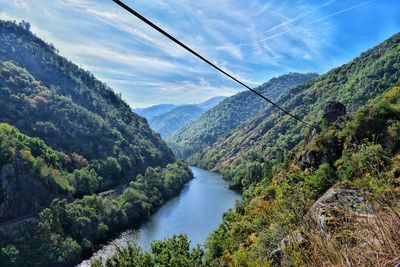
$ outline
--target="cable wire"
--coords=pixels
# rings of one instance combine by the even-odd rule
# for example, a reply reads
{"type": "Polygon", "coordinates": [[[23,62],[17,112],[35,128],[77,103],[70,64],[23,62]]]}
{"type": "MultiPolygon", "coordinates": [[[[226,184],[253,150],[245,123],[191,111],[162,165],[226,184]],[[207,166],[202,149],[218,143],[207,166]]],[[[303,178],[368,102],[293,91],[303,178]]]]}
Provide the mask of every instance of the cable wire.
{"type": "Polygon", "coordinates": [[[266,101],[283,112],[287,115],[300,122],[312,128],[314,127],[310,123],[306,122],[295,115],[284,109],[274,102],[258,92],[236,78],[230,74],[214,64],[204,57],[174,37],[164,30],[130,7],[126,5],[126,4],[119,0],[112,0],[117,4],[124,9],[148,25],[168,38],[200,59],[217,70],[225,75],[237,83],[241,85],[266,101]]]}

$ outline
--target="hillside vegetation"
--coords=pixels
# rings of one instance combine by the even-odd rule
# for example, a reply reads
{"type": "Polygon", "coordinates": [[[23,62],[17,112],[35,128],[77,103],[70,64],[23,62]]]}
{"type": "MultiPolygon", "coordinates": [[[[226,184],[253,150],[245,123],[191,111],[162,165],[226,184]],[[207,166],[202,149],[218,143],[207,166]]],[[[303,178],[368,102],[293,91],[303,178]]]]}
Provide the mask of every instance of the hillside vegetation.
{"type": "Polygon", "coordinates": [[[206,260],[213,266],[277,266],[389,266],[398,264],[400,237],[398,230],[400,223],[399,189],[400,181],[400,87],[395,87],[360,109],[348,121],[324,125],[320,133],[315,135],[309,144],[296,146],[290,158],[285,160],[283,169],[277,174],[263,178],[261,182],[249,187],[244,192],[245,200],[237,206],[235,211],[227,213],[218,229],[211,235],[206,245],[208,249],[206,260]],[[310,154],[317,160],[308,165],[301,159],[310,154]]]}
{"type": "Polygon", "coordinates": [[[160,115],[169,111],[177,107],[177,105],[171,104],[161,104],[153,106],[146,108],[134,108],[133,111],[137,114],[141,116],[146,118],[148,120],[152,118],[153,117],[160,115]]]}
{"type": "Polygon", "coordinates": [[[136,227],[147,220],[152,213],[169,199],[179,193],[184,184],[194,177],[186,164],[182,162],[177,163],[169,164],[164,168],[148,168],[144,174],[137,177],[121,194],[114,196],[108,196],[86,195],[82,198],[69,203],[67,199],[54,199],[49,207],[40,212],[37,219],[15,229],[0,228],[0,266],[74,266],[84,257],[90,256],[96,245],[105,242],[117,233],[131,227],[136,227]]]}
{"type": "MultiPolygon", "coordinates": [[[[184,158],[189,157],[194,154],[222,139],[237,127],[247,120],[254,116],[268,105],[265,100],[258,97],[253,93],[248,91],[244,91],[226,99],[213,108],[203,114],[202,116],[179,131],[167,138],[167,142],[171,147],[178,158],[184,158]]],[[[254,89],[272,100],[277,99],[282,93],[291,88],[316,77],[316,74],[305,74],[291,73],[273,79],[254,89]]]]}
{"type": "Polygon", "coordinates": [[[120,231],[144,222],[155,210],[177,194],[193,176],[186,163],[176,162],[172,152],[158,134],[151,130],[145,119],[133,113],[128,105],[107,86],[96,79],[93,75],[57,54],[57,50],[31,33],[29,22],[20,23],[0,21],[0,240],[0,266],[73,266],[92,253],[94,249],[120,231]]]}
{"type": "Polygon", "coordinates": [[[57,54],[55,48],[47,44],[32,34],[23,24],[19,25],[10,22],[0,21],[0,93],[0,121],[5,122],[17,127],[21,132],[30,136],[40,138],[52,147],[69,155],[74,153],[92,162],[100,176],[104,176],[104,183],[114,184],[115,179],[134,177],[149,166],[166,165],[174,160],[173,154],[160,137],[151,130],[144,119],[131,112],[130,107],[108,87],[99,81],[90,73],[81,69],[71,62],[57,54]],[[117,161],[119,170],[122,165],[123,173],[107,174],[104,167],[108,159],[117,161]]]}
{"type": "MultiPolygon", "coordinates": [[[[318,122],[322,115],[325,104],[329,101],[339,101],[345,105],[348,111],[353,112],[359,107],[388,89],[399,83],[400,75],[400,34],[397,34],[376,47],[367,51],[347,64],[332,70],[309,82],[287,91],[278,101],[279,105],[295,114],[306,121],[311,123],[318,122]]],[[[226,178],[231,180],[233,186],[239,188],[261,180],[268,171],[271,164],[277,165],[284,160],[290,150],[303,140],[308,131],[308,127],[279,112],[271,106],[262,111],[254,118],[234,131],[231,135],[192,157],[193,164],[206,168],[220,171],[226,178]]]]}

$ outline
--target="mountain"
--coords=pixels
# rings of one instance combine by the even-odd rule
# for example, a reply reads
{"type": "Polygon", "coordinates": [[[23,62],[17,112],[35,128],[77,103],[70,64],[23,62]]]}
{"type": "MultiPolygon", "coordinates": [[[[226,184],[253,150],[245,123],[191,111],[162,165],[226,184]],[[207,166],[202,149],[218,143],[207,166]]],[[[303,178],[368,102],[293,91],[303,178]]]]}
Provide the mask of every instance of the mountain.
{"type": "Polygon", "coordinates": [[[0,21],[0,266],[74,266],[92,253],[94,249],[121,231],[141,224],[169,199],[177,195],[193,175],[186,162],[175,160],[173,153],[159,135],[152,130],[145,119],[132,112],[129,106],[106,85],[70,61],[60,56],[55,48],[37,37],[30,30],[30,24],[26,22],[17,23],[0,21]]]}
{"type": "Polygon", "coordinates": [[[146,108],[139,108],[133,109],[134,112],[141,116],[146,118],[149,122],[153,117],[160,115],[169,111],[177,107],[177,105],[171,104],[159,104],[161,105],[157,105],[146,108]]]}
{"type": "MultiPolygon", "coordinates": [[[[319,77],[287,91],[280,97],[277,103],[285,109],[293,113],[312,124],[318,121],[323,112],[323,108],[327,101],[338,101],[344,104],[350,112],[356,110],[370,100],[398,83],[400,76],[399,64],[400,60],[400,34],[397,34],[376,47],[365,52],[347,64],[334,69],[319,77]]],[[[225,177],[229,177],[234,185],[241,187],[243,183],[248,183],[243,172],[247,167],[259,165],[259,163],[271,161],[278,161],[287,156],[285,152],[290,150],[301,141],[309,128],[278,111],[272,106],[263,110],[255,117],[239,128],[229,136],[193,157],[193,163],[206,168],[220,171],[225,177]]]]}
{"type": "MultiPolygon", "coordinates": [[[[17,139],[13,145],[5,146],[16,159],[14,172],[18,179],[19,159],[22,155],[42,158],[50,170],[46,183],[57,184],[58,175],[52,175],[58,171],[63,178],[63,190],[78,196],[107,189],[133,179],[149,167],[165,166],[174,161],[174,155],[158,134],[151,130],[146,120],[132,112],[127,104],[107,86],[98,80],[93,75],[57,54],[56,49],[32,34],[27,23],[16,24],[11,22],[0,21],[0,122],[14,126],[26,138],[38,138],[31,141],[38,146],[30,145],[25,154],[25,145],[19,145],[17,139]],[[91,172],[84,184],[73,186],[77,181],[73,179],[66,179],[66,176],[74,176],[74,170],[85,168],[91,172]],[[62,153],[68,159],[63,159],[62,166],[53,162],[52,154],[62,153]],[[44,147],[44,155],[36,151],[43,143],[55,151],[47,153],[48,149],[44,147]]],[[[6,179],[1,179],[0,184],[4,191],[12,195],[1,194],[11,204],[18,195],[4,187],[10,186],[6,179]]],[[[34,205],[23,205],[16,216],[24,212],[34,212],[40,206],[45,206],[43,201],[34,205]]],[[[7,168],[7,173],[14,173],[4,162],[2,176],[7,168]]],[[[11,214],[0,219],[12,218],[11,214]]],[[[8,137],[1,140],[7,144],[8,137]]],[[[8,209],[3,204],[0,209],[8,209]]],[[[37,189],[36,194],[44,191],[37,189]]],[[[48,192],[52,197],[55,192],[48,192]]]]}
{"type": "Polygon", "coordinates": [[[196,104],[186,105],[182,105],[176,106],[168,104],[160,105],[153,106],[139,112],[139,114],[143,115],[148,121],[150,125],[156,132],[160,133],[162,137],[167,137],[176,131],[179,130],[189,123],[197,119],[202,114],[209,109],[213,107],[226,98],[222,96],[217,96],[219,97],[214,97],[202,103],[196,104]]]}
{"type": "MultiPolygon", "coordinates": [[[[217,141],[223,138],[242,123],[254,116],[260,111],[268,105],[265,100],[263,100],[250,91],[244,91],[228,98],[203,114],[200,118],[168,137],[167,141],[174,151],[176,156],[180,158],[188,157],[215,143],[217,141]]],[[[308,74],[291,73],[273,79],[256,88],[257,91],[272,99],[276,99],[286,90],[318,76],[312,73],[308,74]]]]}

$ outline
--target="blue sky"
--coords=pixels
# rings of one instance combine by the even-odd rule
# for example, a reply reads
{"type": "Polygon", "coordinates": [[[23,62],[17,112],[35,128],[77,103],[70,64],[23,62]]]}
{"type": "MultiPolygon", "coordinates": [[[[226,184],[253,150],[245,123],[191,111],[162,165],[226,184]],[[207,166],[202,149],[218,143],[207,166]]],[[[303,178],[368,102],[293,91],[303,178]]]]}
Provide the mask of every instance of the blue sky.
{"type": "MultiPolygon", "coordinates": [[[[365,50],[377,44],[400,30],[400,0],[394,0],[286,0],[150,0],[125,0],[125,2],[190,46],[251,86],[256,86],[275,76],[291,72],[314,72],[323,73],[350,60],[365,50]]],[[[195,103],[220,95],[231,95],[243,89],[198,60],[120,8],[110,0],[0,0],[0,19],[28,20],[32,25],[33,32],[46,41],[51,42],[59,49],[61,54],[89,71],[116,91],[133,107],[142,107],[162,103],[195,103]]]]}

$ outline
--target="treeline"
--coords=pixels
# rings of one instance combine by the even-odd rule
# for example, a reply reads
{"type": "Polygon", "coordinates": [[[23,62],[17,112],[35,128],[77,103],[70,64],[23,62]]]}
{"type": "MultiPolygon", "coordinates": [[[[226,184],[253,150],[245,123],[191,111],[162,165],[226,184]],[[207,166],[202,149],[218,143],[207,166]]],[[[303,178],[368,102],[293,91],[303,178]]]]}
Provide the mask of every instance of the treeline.
{"type": "Polygon", "coordinates": [[[89,256],[96,245],[105,241],[114,234],[129,227],[137,226],[144,221],[160,206],[167,200],[179,193],[185,183],[192,178],[192,173],[184,162],[178,162],[166,166],[166,168],[148,168],[144,174],[139,176],[118,196],[105,196],[87,195],[70,203],[65,199],[55,199],[50,206],[39,213],[37,221],[29,223],[17,232],[9,233],[5,231],[1,233],[2,239],[0,251],[0,266],[70,266],[76,264],[85,256],[89,256]]]}

